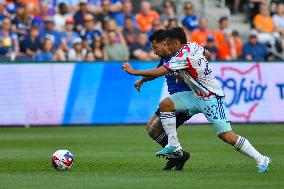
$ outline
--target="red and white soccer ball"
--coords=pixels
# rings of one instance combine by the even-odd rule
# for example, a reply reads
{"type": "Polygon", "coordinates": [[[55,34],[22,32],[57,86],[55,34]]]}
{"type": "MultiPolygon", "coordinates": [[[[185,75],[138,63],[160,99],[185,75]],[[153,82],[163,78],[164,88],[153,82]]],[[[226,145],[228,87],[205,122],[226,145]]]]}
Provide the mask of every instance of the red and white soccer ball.
{"type": "Polygon", "coordinates": [[[52,165],[56,170],[61,171],[66,171],[70,170],[74,163],[74,158],[70,151],[66,150],[57,150],[52,156],[51,160],[52,164],[52,165]]]}

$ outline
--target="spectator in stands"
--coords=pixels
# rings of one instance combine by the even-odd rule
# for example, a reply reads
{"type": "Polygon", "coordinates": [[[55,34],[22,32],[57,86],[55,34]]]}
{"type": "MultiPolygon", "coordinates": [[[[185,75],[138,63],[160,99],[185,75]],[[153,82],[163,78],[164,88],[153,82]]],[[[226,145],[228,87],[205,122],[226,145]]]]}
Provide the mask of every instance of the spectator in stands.
{"type": "Polygon", "coordinates": [[[13,13],[15,13],[17,8],[16,3],[16,1],[12,0],[6,0],[6,4],[5,8],[7,11],[8,12],[13,15],[15,14],[13,13]]]}
{"type": "MultiPolygon", "coordinates": [[[[65,4],[68,8],[68,12],[72,12],[71,13],[75,12],[78,8],[78,4],[83,1],[83,2],[87,2],[83,0],[56,0],[55,2],[58,7],[61,5],[59,4],[65,4]]],[[[88,0],[89,4],[91,4],[92,0],[88,0]]],[[[95,1],[97,0],[93,0],[95,1]]]]}
{"type": "Polygon", "coordinates": [[[54,15],[55,29],[56,30],[61,32],[65,30],[65,23],[67,18],[72,16],[69,14],[68,13],[68,6],[64,3],[60,3],[58,6],[58,13],[54,15]]]}
{"type": "Polygon", "coordinates": [[[32,25],[36,25],[39,26],[40,30],[43,30],[45,26],[44,21],[45,18],[52,18],[52,16],[48,11],[48,4],[45,2],[41,2],[39,5],[39,10],[34,17],[32,21],[32,25]]]}
{"type": "Polygon", "coordinates": [[[232,34],[232,30],[228,28],[224,30],[223,29],[224,36],[224,40],[220,45],[219,43],[218,50],[218,58],[221,60],[235,60],[237,59],[237,55],[235,42],[233,37],[232,34]]]}
{"type": "Polygon", "coordinates": [[[122,5],[122,0],[102,0],[102,9],[103,15],[108,15],[113,19],[115,20],[117,24],[121,27],[123,26],[123,20],[120,18],[123,17],[122,10],[123,6],[122,5]]]}
{"type": "Polygon", "coordinates": [[[238,59],[241,58],[242,54],[243,43],[242,40],[239,35],[239,32],[235,30],[232,31],[232,36],[234,41],[236,52],[237,57],[238,59]]]}
{"type": "Polygon", "coordinates": [[[106,55],[103,50],[104,47],[102,38],[101,36],[97,36],[95,37],[94,37],[93,41],[93,45],[92,47],[93,51],[92,51],[94,55],[94,59],[97,61],[102,61],[106,59],[106,55]]]}
{"type": "Polygon", "coordinates": [[[5,1],[1,2],[0,0],[0,26],[2,26],[2,20],[5,18],[11,18],[12,20],[13,16],[13,15],[9,13],[6,9],[6,2],[5,1]]]}
{"type": "Polygon", "coordinates": [[[102,11],[102,0],[87,0],[88,4],[88,10],[95,15],[99,15],[102,11]]]}
{"type": "Polygon", "coordinates": [[[257,15],[258,14],[260,9],[260,5],[263,4],[268,3],[268,0],[249,0],[247,4],[246,2],[246,18],[247,16],[246,21],[248,21],[250,24],[252,28],[253,26],[253,22],[255,15],[257,15]]]}
{"type": "Polygon", "coordinates": [[[55,48],[59,47],[60,44],[62,40],[62,36],[60,32],[56,31],[54,28],[54,20],[52,16],[47,16],[49,17],[45,17],[43,21],[44,21],[44,28],[41,32],[40,37],[41,41],[47,36],[53,37],[52,38],[53,44],[55,48]]]}
{"type": "Polygon", "coordinates": [[[82,41],[82,45],[83,49],[87,49],[85,50],[90,51],[92,50],[91,47],[92,49],[91,44],[90,46],[88,41],[85,37],[81,37],[82,41]]]}
{"type": "Polygon", "coordinates": [[[284,34],[284,4],[280,3],[282,4],[278,4],[277,6],[276,13],[277,14],[273,15],[273,21],[277,31],[279,31],[283,36],[284,34]]]}
{"type": "Polygon", "coordinates": [[[167,22],[171,19],[176,19],[176,14],[174,1],[170,0],[166,0],[163,5],[164,10],[162,14],[161,13],[160,18],[161,22],[165,25],[166,25],[170,24],[167,22]]]}
{"type": "Polygon", "coordinates": [[[279,34],[276,30],[272,17],[270,16],[269,7],[267,4],[261,4],[260,11],[260,13],[256,15],[253,21],[255,30],[258,32],[258,41],[262,43],[270,44],[273,52],[276,48],[276,40],[280,38],[279,34]]]}
{"type": "Polygon", "coordinates": [[[276,32],[277,30],[280,34],[281,38],[281,46],[283,53],[284,51],[284,5],[283,3],[279,3],[281,4],[278,4],[276,9],[276,13],[277,14],[273,15],[273,21],[276,28],[276,32]]]}
{"type": "Polygon", "coordinates": [[[148,40],[148,37],[146,33],[140,33],[138,39],[137,43],[133,44],[130,48],[131,52],[131,58],[140,60],[145,61],[149,61],[153,60],[157,58],[153,53],[151,46],[151,45],[148,40]]]}
{"type": "Polygon", "coordinates": [[[31,20],[27,13],[25,6],[26,5],[22,3],[18,3],[17,5],[16,14],[13,20],[12,21],[12,29],[18,36],[19,42],[22,43],[25,37],[28,30],[30,29],[31,25],[31,20]]]}
{"type": "Polygon", "coordinates": [[[223,43],[224,39],[223,32],[224,29],[229,28],[229,24],[228,19],[227,17],[221,17],[219,20],[219,28],[215,30],[214,34],[214,38],[217,46],[219,46],[219,44],[223,43]]]}
{"type": "Polygon", "coordinates": [[[138,25],[136,21],[135,16],[132,11],[133,11],[133,6],[131,1],[129,0],[125,0],[123,4],[122,13],[120,17],[118,17],[117,22],[117,24],[121,27],[123,27],[125,23],[125,19],[127,18],[131,18],[131,19],[133,23],[135,28],[138,28],[138,25]]]}
{"type": "Polygon", "coordinates": [[[62,43],[56,51],[55,51],[54,55],[53,60],[57,62],[64,62],[68,61],[67,56],[67,55],[69,51],[69,49],[65,48],[65,47],[62,43]]]}
{"type": "Polygon", "coordinates": [[[86,14],[84,17],[84,25],[85,27],[82,33],[82,36],[87,39],[89,45],[91,45],[93,41],[93,38],[96,36],[100,36],[102,35],[102,31],[96,27],[95,20],[94,21],[94,16],[91,14],[86,14]]]}
{"type": "Polygon", "coordinates": [[[46,3],[47,7],[46,11],[48,15],[53,16],[56,14],[57,8],[56,1],[58,0],[39,0],[40,4],[42,3],[46,3]]]}
{"type": "MultiPolygon", "coordinates": [[[[94,62],[96,60],[95,57],[94,53],[92,51],[88,51],[86,55],[85,61],[90,62],[94,62]]],[[[98,60],[97,59],[97,61],[98,61],[98,60]]]]}
{"type": "Polygon", "coordinates": [[[265,61],[269,54],[267,50],[265,45],[259,42],[258,43],[257,37],[257,33],[255,32],[251,32],[249,36],[248,42],[244,44],[243,49],[243,58],[247,61],[265,61]]]}
{"type": "Polygon", "coordinates": [[[135,43],[137,42],[138,38],[139,30],[134,27],[134,24],[131,18],[132,17],[125,17],[124,29],[123,30],[123,35],[126,41],[128,46],[130,46],[135,43]]]}
{"type": "Polygon", "coordinates": [[[67,39],[66,40],[66,41],[68,48],[72,48],[73,46],[73,39],[80,37],[78,33],[74,31],[74,19],[71,17],[67,18],[66,17],[65,26],[65,30],[62,34],[63,38],[67,39]]]}
{"type": "Polygon", "coordinates": [[[36,13],[39,12],[40,1],[38,0],[20,0],[22,1],[18,1],[24,3],[26,8],[26,10],[29,16],[35,16],[36,13]]]}
{"type": "Polygon", "coordinates": [[[143,0],[140,5],[140,12],[136,14],[136,20],[138,24],[139,28],[141,32],[147,32],[151,30],[152,28],[152,24],[154,21],[159,19],[159,14],[151,9],[151,4],[147,1],[145,1],[143,0]]]}
{"type": "Polygon", "coordinates": [[[193,31],[191,39],[192,41],[197,43],[202,46],[205,46],[206,45],[206,41],[209,35],[213,35],[212,31],[211,30],[207,28],[207,22],[205,18],[200,18],[199,23],[199,27],[193,31]]]}
{"type": "Polygon", "coordinates": [[[15,59],[17,54],[19,51],[19,46],[18,39],[17,35],[13,32],[11,30],[11,22],[9,18],[4,18],[2,21],[2,27],[0,33],[0,57],[1,55],[11,60],[13,60],[15,59]]]}
{"type": "Polygon", "coordinates": [[[82,39],[80,37],[73,39],[73,48],[70,49],[68,53],[68,60],[71,61],[84,61],[86,57],[87,51],[87,49],[83,48],[82,43],[82,39]]]}
{"type": "Polygon", "coordinates": [[[152,24],[152,29],[151,30],[147,32],[148,37],[152,35],[154,32],[155,31],[159,30],[160,29],[166,29],[165,25],[162,24],[164,23],[160,23],[162,22],[158,19],[159,20],[154,20],[152,24]]]}
{"type": "Polygon", "coordinates": [[[118,27],[115,21],[116,20],[110,19],[105,23],[104,30],[105,28],[105,32],[113,32],[113,30],[116,34],[116,40],[117,42],[122,44],[126,46],[127,48],[127,43],[123,35],[122,30],[122,29],[118,27]]]}
{"type": "Polygon", "coordinates": [[[109,31],[107,34],[107,38],[105,38],[106,42],[105,40],[104,53],[106,54],[105,61],[123,61],[128,60],[129,56],[129,52],[126,46],[120,42],[117,42],[117,35],[115,31],[109,31]]]}
{"type": "Polygon", "coordinates": [[[207,39],[207,40],[205,48],[206,49],[210,52],[210,57],[208,57],[208,60],[212,60],[212,61],[216,60],[218,55],[218,51],[215,43],[214,38],[212,35],[209,35],[207,39]]]}
{"type": "Polygon", "coordinates": [[[35,61],[43,61],[41,62],[49,61],[53,61],[53,38],[49,36],[46,36],[43,40],[42,44],[42,48],[41,48],[42,50],[37,54],[36,55],[34,58],[35,61]]]}
{"type": "Polygon", "coordinates": [[[148,34],[146,35],[151,36],[149,35],[153,34],[153,32],[158,30],[161,29],[165,29],[165,27],[161,22],[160,20],[154,20],[152,24],[152,29],[146,33],[148,34]]]}
{"type": "Polygon", "coordinates": [[[125,39],[122,33],[122,29],[118,27],[115,21],[116,20],[111,19],[107,20],[107,21],[104,26],[104,30],[106,33],[111,32],[115,32],[116,34],[116,42],[119,43],[120,43],[126,46],[127,48],[127,44],[125,39]]]}
{"type": "Polygon", "coordinates": [[[185,28],[189,31],[192,32],[196,29],[198,28],[199,23],[198,18],[194,13],[194,8],[192,3],[190,2],[186,2],[184,5],[184,15],[185,15],[182,20],[182,23],[185,28]]]}
{"type": "Polygon", "coordinates": [[[179,27],[179,23],[177,19],[176,18],[172,18],[168,20],[168,24],[166,28],[169,29],[179,27]]]}
{"type": "Polygon", "coordinates": [[[28,35],[26,36],[22,46],[23,48],[22,50],[27,56],[32,58],[33,57],[38,53],[41,47],[41,44],[39,36],[40,35],[40,31],[38,27],[39,26],[33,25],[30,30],[28,35]]]}
{"type": "Polygon", "coordinates": [[[85,15],[90,14],[92,13],[89,13],[88,8],[87,0],[81,0],[79,4],[79,10],[76,12],[75,13],[73,17],[75,21],[75,29],[78,33],[82,33],[81,32],[84,26],[84,19],[85,15]]]}

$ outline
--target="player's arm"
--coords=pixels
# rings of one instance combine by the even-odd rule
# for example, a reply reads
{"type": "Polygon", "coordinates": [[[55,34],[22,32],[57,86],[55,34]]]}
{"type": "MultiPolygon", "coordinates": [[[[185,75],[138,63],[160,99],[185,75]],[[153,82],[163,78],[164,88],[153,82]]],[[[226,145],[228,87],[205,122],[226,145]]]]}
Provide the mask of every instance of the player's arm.
{"type": "Polygon", "coordinates": [[[150,77],[155,77],[155,78],[163,76],[169,73],[169,71],[166,67],[162,66],[159,66],[161,67],[145,70],[134,70],[130,64],[129,63],[125,63],[124,65],[123,63],[122,70],[125,70],[128,74],[137,76],[150,77]]]}
{"type": "Polygon", "coordinates": [[[134,86],[140,93],[141,87],[145,82],[151,81],[157,78],[155,77],[144,77],[140,79],[135,82],[134,86]]]}

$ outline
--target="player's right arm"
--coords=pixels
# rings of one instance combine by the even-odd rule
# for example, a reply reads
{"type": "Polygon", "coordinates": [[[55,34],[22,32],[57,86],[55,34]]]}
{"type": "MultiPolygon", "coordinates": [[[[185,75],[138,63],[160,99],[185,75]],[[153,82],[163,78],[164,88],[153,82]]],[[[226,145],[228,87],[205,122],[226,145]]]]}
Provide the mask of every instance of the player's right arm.
{"type": "Polygon", "coordinates": [[[165,75],[169,73],[170,72],[167,68],[163,66],[156,68],[145,70],[137,70],[133,69],[131,65],[129,63],[125,63],[124,65],[123,63],[122,70],[123,70],[127,72],[128,74],[136,76],[151,77],[160,77],[165,75]]]}

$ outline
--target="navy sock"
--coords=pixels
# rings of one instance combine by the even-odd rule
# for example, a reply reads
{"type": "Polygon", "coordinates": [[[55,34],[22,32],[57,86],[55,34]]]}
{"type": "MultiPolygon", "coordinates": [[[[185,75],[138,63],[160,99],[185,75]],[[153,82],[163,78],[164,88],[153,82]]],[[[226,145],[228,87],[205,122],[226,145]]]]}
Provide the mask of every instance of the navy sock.
{"type": "Polygon", "coordinates": [[[168,137],[165,132],[162,133],[154,140],[164,148],[168,143],[168,137]]]}

